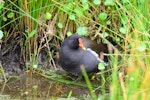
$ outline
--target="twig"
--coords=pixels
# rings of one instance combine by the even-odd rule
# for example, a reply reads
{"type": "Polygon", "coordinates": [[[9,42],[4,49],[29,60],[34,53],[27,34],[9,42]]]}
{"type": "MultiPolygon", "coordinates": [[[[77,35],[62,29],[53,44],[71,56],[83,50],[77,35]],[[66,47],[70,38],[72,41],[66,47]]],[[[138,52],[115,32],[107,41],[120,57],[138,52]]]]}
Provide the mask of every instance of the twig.
{"type": "Polygon", "coordinates": [[[121,71],[119,74],[119,81],[121,85],[121,87],[123,94],[124,100],[127,100],[126,92],[123,79],[123,73],[121,71]]]}
{"type": "Polygon", "coordinates": [[[4,82],[6,83],[7,81],[4,71],[3,67],[2,66],[1,61],[0,63],[0,67],[2,74],[4,78],[4,82]]]}

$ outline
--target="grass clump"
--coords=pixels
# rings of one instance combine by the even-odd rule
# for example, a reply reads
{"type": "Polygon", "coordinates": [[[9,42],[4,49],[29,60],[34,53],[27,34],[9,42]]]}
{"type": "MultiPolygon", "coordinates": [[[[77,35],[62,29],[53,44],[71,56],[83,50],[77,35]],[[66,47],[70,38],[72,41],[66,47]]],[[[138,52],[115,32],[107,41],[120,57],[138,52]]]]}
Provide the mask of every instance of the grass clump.
{"type": "MultiPolygon", "coordinates": [[[[149,41],[150,37],[149,33],[150,17],[150,10],[149,8],[150,4],[148,0],[140,0],[134,1],[124,0],[120,1],[116,0],[107,0],[103,1],[99,0],[94,0],[91,2],[88,0],[66,1],[48,0],[45,1],[41,0],[18,1],[16,0],[13,1],[9,0],[0,4],[0,26],[0,30],[3,30],[4,36],[2,43],[10,41],[14,41],[12,45],[20,41],[18,46],[20,46],[22,54],[21,57],[25,59],[26,65],[30,67],[36,65],[34,69],[38,69],[37,65],[41,64],[39,60],[40,56],[42,52],[46,53],[46,59],[48,59],[45,65],[44,70],[46,73],[46,69],[51,66],[50,70],[57,69],[58,63],[58,58],[57,54],[60,47],[60,42],[64,40],[65,37],[77,32],[83,36],[87,36],[98,41],[100,40],[110,45],[110,48],[115,48],[115,45],[117,45],[122,49],[119,51],[115,50],[113,54],[109,54],[111,57],[111,68],[107,70],[108,74],[105,76],[105,71],[101,73],[97,80],[104,84],[100,89],[104,95],[108,93],[110,94],[110,100],[128,100],[132,99],[143,100],[150,100],[149,78],[150,72],[150,46],[149,41]],[[19,37],[19,40],[15,41],[12,39],[19,37]],[[121,56],[121,62],[118,62],[119,56],[121,56]],[[109,87],[108,91],[105,90],[109,87]]],[[[89,89],[94,99],[98,98],[96,93],[91,92],[98,88],[93,88],[87,79],[86,74],[84,74],[89,89]]],[[[67,82],[60,79],[59,82],[67,82]]],[[[48,76],[42,75],[46,78],[48,76]]],[[[71,95],[73,91],[71,91],[70,94],[71,95]]],[[[0,71],[3,70],[1,67],[0,71]]],[[[55,78],[50,78],[53,80],[55,78]]],[[[69,84],[73,84],[76,82],[72,83],[69,84]]]]}

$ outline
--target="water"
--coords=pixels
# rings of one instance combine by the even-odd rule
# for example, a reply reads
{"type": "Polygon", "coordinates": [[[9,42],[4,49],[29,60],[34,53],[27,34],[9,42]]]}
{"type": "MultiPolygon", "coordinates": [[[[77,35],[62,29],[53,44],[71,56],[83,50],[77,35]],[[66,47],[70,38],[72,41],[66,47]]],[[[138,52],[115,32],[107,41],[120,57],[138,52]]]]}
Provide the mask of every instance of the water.
{"type": "Polygon", "coordinates": [[[83,95],[85,96],[89,94],[89,92],[87,88],[74,85],[65,84],[54,81],[49,80],[42,77],[39,77],[35,75],[31,77],[30,76],[26,74],[23,74],[19,76],[19,78],[10,79],[7,83],[0,84],[0,100],[16,99],[21,99],[28,100],[32,99],[40,100],[44,99],[44,100],[48,99],[68,98],[69,93],[71,94],[71,98],[79,98],[83,96],[83,95]]]}

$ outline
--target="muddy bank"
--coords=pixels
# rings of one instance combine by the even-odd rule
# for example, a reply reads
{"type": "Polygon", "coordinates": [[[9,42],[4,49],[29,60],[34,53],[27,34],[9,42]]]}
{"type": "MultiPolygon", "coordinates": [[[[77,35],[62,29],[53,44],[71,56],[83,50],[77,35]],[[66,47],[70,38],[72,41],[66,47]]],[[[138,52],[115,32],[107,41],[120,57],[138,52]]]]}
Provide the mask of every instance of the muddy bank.
{"type": "MultiPolygon", "coordinates": [[[[25,63],[22,56],[20,55],[22,55],[19,48],[14,49],[14,51],[11,47],[6,53],[6,45],[4,50],[4,47],[1,52],[0,59],[1,64],[5,74],[6,79],[7,77],[7,81],[8,82],[4,83],[3,82],[4,79],[2,75],[0,78],[0,99],[24,99],[22,100],[30,99],[30,100],[34,99],[39,100],[43,99],[45,100],[55,98],[68,98],[68,96],[71,92],[71,97],[74,98],[84,98],[88,96],[88,98],[92,98],[91,97],[89,94],[88,88],[83,87],[74,85],[66,84],[65,84],[47,79],[34,74],[33,74],[32,78],[28,73],[26,73],[25,63]]],[[[39,63],[38,68],[47,69],[51,69],[49,64],[47,62],[46,58],[46,54],[45,52],[41,52],[39,56],[38,61],[39,63]]],[[[60,72],[57,73],[60,74],[60,72]]]]}
{"type": "Polygon", "coordinates": [[[1,52],[0,55],[0,61],[3,69],[1,70],[4,70],[5,76],[14,75],[19,75],[23,72],[25,68],[25,64],[22,55],[21,57],[21,52],[19,48],[11,48],[10,44],[9,46],[3,46],[3,47],[0,52],[1,52]]]}
{"type": "MultiPolygon", "coordinates": [[[[22,52],[20,47],[19,45],[15,46],[10,44],[5,44],[7,45],[2,45],[2,48],[0,50],[0,62],[2,66],[2,70],[4,71],[6,77],[9,76],[17,75],[18,76],[24,72],[28,70],[33,67],[33,63],[28,61],[25,61],[25,58],[23,56],[23,52],[22,52]]],[[[42,50],[44,51],[40,50],[42,51],[38,54],[38,55],[36,63],[37,63],[37,68],[42,69],[51,69],[51,66],[49,61],[47,60],[50,58],[47,58],[47,54],[48,55],[46,50],[42,50]]],[[[58,63],[58,58],[57,61],[58,63]]],[[[0,78],[2,78],[1,76],[0,78]]]]}
{"type": "Polygon", "coordinates": [[[0,84],[0,94],[1,94],[0,98],[5,98],[3,97],[11,98],[28,99],[32,99],[37,98],[41,99],[54,98],[68,98],[66,97],[70,94],[68,93],[72,93],[71,96],[74,97],[83,97],[88,95],[89,93],[87,88],[77,86],[73,85],[69,85],[60,83],[53,81],[48,80],[44,78],[35,76],[31,77],[30,76],[26,74],[23,74],[18,77],[19,78],[9,80],[6,84],[0,84]]]}

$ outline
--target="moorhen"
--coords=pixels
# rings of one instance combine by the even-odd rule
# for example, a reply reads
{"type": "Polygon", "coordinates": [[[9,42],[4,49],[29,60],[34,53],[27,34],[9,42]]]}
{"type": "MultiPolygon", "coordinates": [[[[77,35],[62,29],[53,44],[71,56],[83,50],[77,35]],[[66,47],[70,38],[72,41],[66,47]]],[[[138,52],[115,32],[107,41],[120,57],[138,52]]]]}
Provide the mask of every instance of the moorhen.
{"type": "MultiPolygon", "coordinates": [[[[90,48],[92,44],[96,44],[95,43],[91,43],[90,40],[89,40],[85,38],[81,38],[78,34],[74,34],[68,37],[62,42],[61,47],[59,52],[60,58],[60,63],[63,69],[69,73],[76,76],[82,76],[81,66],[85,66],[84,67],[88,75],[92,75],[94,73],[99,71],[98,68],[98,64],[102,62],[106,67],[107,65],[107,63],[100,59],[97,53],[90,48]]],[[[102,51],[102,49],[99,50],[102,51]]],[[[99,47],[98,45],[97,47],[99,47]]]]}

